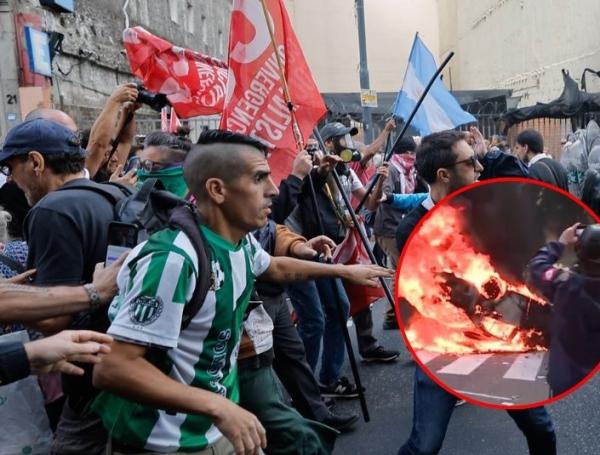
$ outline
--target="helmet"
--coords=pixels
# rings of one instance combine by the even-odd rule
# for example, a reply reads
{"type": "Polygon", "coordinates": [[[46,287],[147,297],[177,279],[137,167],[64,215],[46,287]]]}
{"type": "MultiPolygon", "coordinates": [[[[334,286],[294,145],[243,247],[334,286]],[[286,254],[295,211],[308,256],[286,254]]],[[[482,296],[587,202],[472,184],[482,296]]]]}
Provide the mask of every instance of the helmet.
{"type": "Polygon", "coordinates": [[[575,251],[582,269],[589,272],[600,273],[600,225],[594,224],[586,227],[582,230],[575,245],[575,251]]]}

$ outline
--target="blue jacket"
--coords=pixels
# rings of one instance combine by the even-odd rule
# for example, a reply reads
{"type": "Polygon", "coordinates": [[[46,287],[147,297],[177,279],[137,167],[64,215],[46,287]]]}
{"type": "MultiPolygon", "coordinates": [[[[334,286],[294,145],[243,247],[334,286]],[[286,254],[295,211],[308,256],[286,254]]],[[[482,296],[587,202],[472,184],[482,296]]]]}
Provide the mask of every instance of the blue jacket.
{"type": "Polygon", "coordinates": [[[565,246],[559,242],[550,242],[537,253],[528,265],[532,283],[553,305],[554,314],[552,319],[548,382],[555,395],[565,391],[583,379],[600,362],[600,277],[592,277],[573,270],[565,270],[554,266],[564,251],[565,246]]]}

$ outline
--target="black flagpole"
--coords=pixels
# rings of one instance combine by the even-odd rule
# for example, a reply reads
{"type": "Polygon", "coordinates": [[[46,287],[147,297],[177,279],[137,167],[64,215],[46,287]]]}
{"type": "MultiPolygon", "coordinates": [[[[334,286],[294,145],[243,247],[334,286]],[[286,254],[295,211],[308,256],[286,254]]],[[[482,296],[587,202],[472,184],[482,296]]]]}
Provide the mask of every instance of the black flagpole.
{"type": "MultiPolygon", "coordinates": [[[[409,126],[436,79],[454,55],[454,52],[450,52],[439,67],[430,80],[408,118],[404,124],[391,149],[386,154],[383,161],[388,161],[390,158],[393,151],[405,134],[409,126]]],[[[363,198],[360,202],[356,209],[357,213],[361,210],[380,177],[377,173],[370,185],[369,185],[363,198]]]]}

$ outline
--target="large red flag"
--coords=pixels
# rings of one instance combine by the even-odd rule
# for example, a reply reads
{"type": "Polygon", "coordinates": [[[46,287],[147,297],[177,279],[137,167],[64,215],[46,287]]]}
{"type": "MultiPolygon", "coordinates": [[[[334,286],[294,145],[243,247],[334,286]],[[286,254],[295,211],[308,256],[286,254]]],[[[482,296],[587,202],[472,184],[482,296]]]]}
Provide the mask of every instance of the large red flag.
{"type": "Polygon", "coordinates": [[[123,33],[124,44],[133,74],[141,79],[148,90],[165,94],[179,117],[186,118],[203,115],[219,114],[223,111],[227,81],[227,65],[223,61],[203,55],[192,50],[175,46],[169,42],[150,33],[140,26],[126,29],[123,33]]]}
{"type": "MultiPolygon", "coordinates": [[[[274,180],[278,182],[289,174],[297,148],[293,130],[292,118],[284,94],[280,71],[261,0],[234,0],[229,39],[229,74],[225,107],[221,120],[221,128],[258,137],[266,141],[274,148],[269,159],[274,180]]],[[[275,42],[284,67],[283,72],[287,81],[294,112],[302,138],[306,139],[318,121],[327,111],[306,61],[299,43],[292,28],[282,0],[264,0],[274,31],[275,42]]]]}

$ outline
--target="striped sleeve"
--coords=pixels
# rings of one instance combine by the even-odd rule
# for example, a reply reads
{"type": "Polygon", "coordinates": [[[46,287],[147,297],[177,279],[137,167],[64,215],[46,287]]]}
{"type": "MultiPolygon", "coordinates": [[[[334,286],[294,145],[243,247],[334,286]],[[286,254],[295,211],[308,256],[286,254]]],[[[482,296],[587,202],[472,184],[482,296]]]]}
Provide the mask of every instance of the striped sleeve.
{"type": "Polygon", "coordinates": [[[142,248],[137,257],[127,263],[127,271],[120,286],[119,307],[108,333],[119,339],[165,348],[173,348],[177,346],[184,306],[193,293],[196,282],[193,264],[188,257],[170,249],[160,249],[142,248]]]}
{"type": "Polygon", "coordinates": [[[268,268],[270,264],[271,257],[261,246],[259,242],[255,239],[253,235],[248,235],[247,238],[250,244],[252,271],[255,277],[259,276],[265,272],[268,268]]]}

